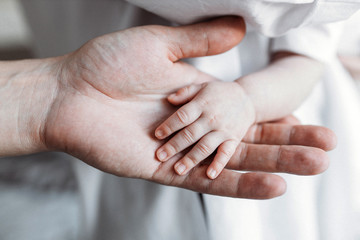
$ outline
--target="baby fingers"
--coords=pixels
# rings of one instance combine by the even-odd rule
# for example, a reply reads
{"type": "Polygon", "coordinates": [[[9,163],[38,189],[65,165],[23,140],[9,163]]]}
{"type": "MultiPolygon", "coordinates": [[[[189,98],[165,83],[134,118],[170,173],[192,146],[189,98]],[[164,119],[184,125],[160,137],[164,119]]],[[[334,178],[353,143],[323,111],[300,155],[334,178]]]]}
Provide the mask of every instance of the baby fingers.
{"type": "Polygon", "coordinates": [[[192,100],[204,86],[203,84],[193,84],[180,89],[176,93],[169,95],[168,100],[171,103],[175,105],[179,105],[184,104],[192,100]]]}
{"type": "Polygon", "coordinates": [[[195,103],[191,102],[190,102],[179,109],[159,126],[156,130],[155,132],[155,136],[159,139],[164,139],[179,130],[189,125],[195,121],[197,119],[198,119],[201,114],[201,109],[195,103]]]}
{"type": "Polygon", "coordinates": [[[161,147],[157,150],[156,154],[157,158],[161,161],[165,161],[169,159],[176,154],[180,152],[189,147],[195,143],[202,137],[211,130],[208,125],[205,119],[200,118],[189,126],[182,130],[178,133],[161,147]]]}
{"type": "Polygon", "coordinates": [[[224,140],[223,138],[223,134],[220,132],[211,132],[206,135],[193,147],[189,153],[188,153],[181,159],[175,164],[174,168],[176,172],[180,175],[184,175],[187,173],[194,167],[202,161],[211,155],[216,149],[224,140]]]}
{"type": "Polygon", "coordinates": [[[214,159],[210,165],[207,170],[207,176],[211,179],[215,179],[221,172],[225,167],[235,152],[239,143],[239,141],[233,140],[229,140],[227,141],[226,141],[220,145],[217,151],[217,153],[214,159]]]}

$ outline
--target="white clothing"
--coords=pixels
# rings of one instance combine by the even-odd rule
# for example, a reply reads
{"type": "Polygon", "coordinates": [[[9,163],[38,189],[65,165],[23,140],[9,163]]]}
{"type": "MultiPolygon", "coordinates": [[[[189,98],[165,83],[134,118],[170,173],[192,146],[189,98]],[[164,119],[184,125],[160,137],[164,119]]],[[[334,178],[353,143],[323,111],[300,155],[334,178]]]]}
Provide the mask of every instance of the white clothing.
{"type": "Polygon", "coordinates": [[[348,20],[346,21],[341,38],[341,40],[339,43],[338,51],[340,55],[347,56],[360,56],[360,26],[359,28],[360,22],[360,11],[355,14],[348,20]]]}
{"type": "Polygon", "coordinates": [[[245,0],[241,1],[237,0],[206,0],[185,0],[179,1],[157,0],[148,1],[140,0],[125,0],[167,19],[173,21],[183,24],[199,21],[205,18],[228,15],[236,15],[244,17],[247,23],[266,36],[277,36],[285,33],[292,29],[311,24],[315,25],[343,20],[347,18],[358,10],[360,6],[360,2],[349,0],[342,1],[326,0],[245,0]]]}
{"type": "MultiPolygon", "coordinates": [[[[327,175],[312,177],[284,176],[288,182],[288,191],[286,195],[277,199],[266,201],[222,198],[208,195],[203,196],[205,212],[198,194],[187,190],[163,186],[141,180],[118,178],[95,170],[78,161],[76,165],[83,201],[83,239],[150,239],[267,239],[341,239],[353,239],[350,214],[347,208],[351,205],[340,203],[348,199],[348,195],[335,194],[329,190],[347,191],[340,187],[347,184],[346,171],[332,171],[327,175]],[[326,179],[338,174],[336,187],[326,179]],[[343,223],[336,222],[341,214],[343,223]]],[[[75,49],[88,40],[102,34],[142,24],[171,24],[124,1],[105,0],[91,1],[84,0],[60,1],[23,0],[34,32],[35,46],[41,57],[64,54],[75,49]]],[[[283,0],[215,1],[176,1],[134,0],[129,1],[167,18],[183,23],[194,21],[204,17],[233,14],[243,14],[248,24],[252,25],[256,30],[268,35],[277,35],[304,24],[310,24],[347,17],[359,5],[354,1],[315,1],[307,0],[287,1],[283,0]],[[338,15],[332,17],[335,4],[338,15]]],[[[305,29],[299,30],[293,29],[289,34],[277,39],[271,40],[255,31],[249,32],[241,44],[229,52],[218,56],[192,60],[196,66],[224,80],[231,80],[264,67],[268,61],[269,49],[297,51],[320,60],[335,61],[334,42],[323,40],[329,33],[329,26],[312,25],[305,29]],[[218,68],[218,63],[230,61],[238,64],[233,64],[218,68]],[[304,32],[311,37],[311,41],[305,40],[304,32]]],[[[318,87],[307,105],[300,112],[308,122],[321,123],[323,119],[327,119],[329,97],[341,89],[342,84],[338,84],[339,89],[324,84],[318,87]],[[325,112],[319,111],[320,107],[325,108],[325,112]]]]}

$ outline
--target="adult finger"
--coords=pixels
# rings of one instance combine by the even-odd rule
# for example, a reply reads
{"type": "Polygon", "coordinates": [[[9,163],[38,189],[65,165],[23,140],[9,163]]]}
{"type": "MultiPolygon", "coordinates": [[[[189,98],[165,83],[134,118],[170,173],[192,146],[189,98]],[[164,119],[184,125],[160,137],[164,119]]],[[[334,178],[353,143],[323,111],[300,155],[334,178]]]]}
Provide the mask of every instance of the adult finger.
{"type": "Polygon", "coordinates": [[[263,144],[282,145],[298,145],[314,147],[322,149],[326,151],[333,150],[336,146],[336,136],[330,129],[323,127],[318,126],[302,125],[276,124],[274,123],[266,123],[252,126],[243,141],[249,143],[263,144]]]}
{"type": "Polygon", "coordinates": [[[299,125],[301,124],[300,120],[293,115],[288,115],[290,116],[287,116],[283,118],[273,121],[270,122],[273,123],[277,123],[286,124],[295,125],[299,125]]]}
{"type": "Polygon", "coordinates": [[[163,163],[161,167],[153,176],[152,180],[167,185],[179,187],[203,193],[230,197],[254,199],[268,199],[280,196],[286,191],[286,183],[281,177],[273,174],[267,173],[251,172],[253,173],[242,173],[226,169],[223,170],[217,178],[213,180],[208,178],[206,174],[207,165],[199,165],[193,169],[189,174],[182,176],[177,175],[172,169],[173,160],[168,162],[163,163]]]}
{"type": "Polygon", "coordinates": [[[327,170],[329,163],[329,159],[326,153],[322,150],[318,148],[302,146],[274,145],[265,145],[241,143],[227,165],[226,168],[237,170],[252,171],[275,172],[282,172],[300,175],[315,175],[327,170]]]}
{"type": "Polygon", "coordinates": [[[222,17],[209,21],[185,26],[168,28],[166,32],[166,40],[168,44],[169,54],[170,59],[174,62],[178,61],[180,59],[194,57],[206,56],[219,54],[231,49],[239,43],[244,37],[246,29],[244,20],[239,17],[222,17]]]}

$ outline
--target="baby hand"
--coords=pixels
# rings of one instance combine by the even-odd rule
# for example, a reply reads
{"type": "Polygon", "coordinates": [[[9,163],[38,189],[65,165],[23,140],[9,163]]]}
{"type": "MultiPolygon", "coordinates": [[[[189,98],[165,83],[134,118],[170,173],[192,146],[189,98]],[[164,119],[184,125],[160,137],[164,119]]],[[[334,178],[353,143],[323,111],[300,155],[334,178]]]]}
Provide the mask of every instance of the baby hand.
{"type": "Polygon", "coordinates": [[[177,93],[169,95],[168,99],[172,104],[177,105],[185,104],[159,126],[155,132],[155,136],[159,139],[164,139],[179,130],[182,130],[157,150],[156,154],[159,161],[166,161],[176,154],[196,143],[196,144],[186,155],[175,164],[175,171],[180,175],[184,175],[189,172],[192,168],[211,155],[217,149],[218,149],[213,161],[207,169],[207,176],[213,180],[218,176],[232,156],[241,140],[255,120],[255,112],[252,103],[239,83],[233,82],[212,82],[199,85],[191,85],[181,89],[177,93]]]}

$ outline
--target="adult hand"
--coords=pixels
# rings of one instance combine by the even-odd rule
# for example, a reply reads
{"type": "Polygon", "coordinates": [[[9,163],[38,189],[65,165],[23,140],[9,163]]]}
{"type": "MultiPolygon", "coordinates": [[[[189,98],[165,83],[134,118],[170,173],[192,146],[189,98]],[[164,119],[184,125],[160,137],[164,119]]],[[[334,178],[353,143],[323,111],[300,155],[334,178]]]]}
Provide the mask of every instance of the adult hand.
{"type": "Polygon", "coordinates": [[[241,18],[229,17],[195,25],[175,28],[158,26],[150,26],[134,28],[100,37],[90,41],[77,51],[66,56],[60,60],[61,68],[58,74],[58,88],[57,95],[47,116],[41,135],[48,149],[64,151],[73,155],[93,166],[104,171],[120,176],[134,177],[150,179],[161,164],[154,159],[155,150],[161,143],[153,138],[155,127],[175,109],[166,102],[167,95],[179,88],[194,82],[214,81],[214,78],[179,60],[183,58],[203,56],[221,53],[231,48],[240,42],[245,33],[245,25],[241,18]]]}
{"type": "MultiPolygon", "coordinates": [[[[282,194],[285,189],[283,179],[271,174],[249,173],[242,174],[231,170],[226,170],[214,181],[207,179],[204,166],[199,166],[186,176],[178,176],[174,173],[172,164],[182,155],[179,154],[166,163],[161,163],[155,159],[155,151],[162,143],[156,140],[153,135],[157,125],[176,110],[166,102],[166,96],[177,89],[194,82],[213,81],[213,78],[178,60],[179,59],[220,53],[225,51],[238,43],[244,35],[244,23],[238,18],[224,18],[205,23],[176,28],[155,26],[134,28],[100,37],[91,41],[75,52],[59,58],[48,60],[51,67],[45,68],[56,75],[56,86],[52,87],[53,82],[48,84],[36,84],[35,89],[23,90],[32,96],[40,90],[50,93],[48,103],[43,95],[34,97],[28,104],[27,111],[20,111],[20,126],[32,126],[28,131],[31,137],[26,137],[27,152],[47,150],[64,151],[103,171],[119,176],[140,178],[164,184],[186,188],[201,192],[236,197],[259,198],[269,198],[282,194]],[[26,116],[31,112],[38,113],[41,109],[41,114],[26,116]],[[43,88],[49,85],[50,91],[43,88]]],[[[289,146],[284,153],[285,147],[268,145],[241,145],[227,167],[231,169],[263,171],[279,171],[297,174],[315,174],[325,170],[327,163],[327,157],[319,147],[332,141],[334,137],[332,133],[321,127],[304,127],[299,127],[300,137],[296,143],[304,145],[308,135],[319,134],[326,137],[315,138],[310,147],[289,146]],[[259,156],[266,156],[261,162],[256,161],[251,165],[252,159],[259,156]],[[280,155],[279,162],[288,164],[278,164],[273,167],[269,167],[280,155]],[[257,151],[250,151],[254,146],[257,151]],[[275,151],[284,152],[277,155],[275,151]]],[[[294,132],[289,125],[276,125],[276,132],[294,132]]],[[[273,144],[273,140],[265,140],[258,143],[273,144]]],[[[282,135],[274,139],[283,139],[282,135]]],[[[263,129],[269,129],[264,124],[263,129]]]]}

